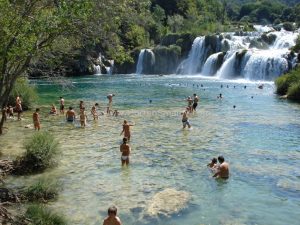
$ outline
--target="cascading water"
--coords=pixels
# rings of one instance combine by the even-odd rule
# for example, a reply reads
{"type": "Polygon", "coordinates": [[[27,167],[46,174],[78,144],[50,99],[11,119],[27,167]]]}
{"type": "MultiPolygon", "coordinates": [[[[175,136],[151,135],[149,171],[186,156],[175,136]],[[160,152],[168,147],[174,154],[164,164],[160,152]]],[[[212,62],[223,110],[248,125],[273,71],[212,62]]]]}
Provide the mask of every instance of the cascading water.
{"type": "Polygon", "coordinates": [[[99,57],[97,59],[97,65],[94,64],[93,67],[95,76],[96,75],[101,75],[102,73],[100,63],[101,65],[102,61],[101,54],[99,54],[99,57]]]}
{"type": "Polygon", "coordinates": [[[281,31],[274,31],[273,27],[256,26],[257,31],[251,32],[225,33],[220,35],[216,35],[215,42],[208,45],[205,41],[206,37],[198,37],[195,39],[188,57],[180,66],[178,70],[182,74],[195,74],[200,73],[207,76],[215,75],[217,77],[224,79],[243,78],[251,80],[273,80],[277,77],[286,72],[295,64],[296,55],[290,55],[290,48],[295,45],[299,32],[289,32],[282,29],[281,31]],[[211,47],[213,45],[220,46],[213,51],[211,47]],[[218,58],[222,54],[226,56],[222,58],[218,58]]]}
{"type": "Polygon", "coordinates": [[[136,68],[136,74],[142,74],[143,70],[143,62],[145,51],[147,49],[142,49],[139,54],[138,61],[136,68]]]}

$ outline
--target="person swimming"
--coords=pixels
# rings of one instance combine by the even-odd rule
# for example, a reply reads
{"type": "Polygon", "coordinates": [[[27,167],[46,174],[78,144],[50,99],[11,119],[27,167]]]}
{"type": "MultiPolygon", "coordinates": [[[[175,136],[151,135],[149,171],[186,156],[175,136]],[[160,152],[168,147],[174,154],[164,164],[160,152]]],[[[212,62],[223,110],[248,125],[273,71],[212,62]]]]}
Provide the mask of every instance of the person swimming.
{"type": "Polygon", "coordinates": [[[67,122],[74,122],[76,118],[76,114],[72,107],[69,107],[69,109],[66,113],[66,118],[67,122]]]}

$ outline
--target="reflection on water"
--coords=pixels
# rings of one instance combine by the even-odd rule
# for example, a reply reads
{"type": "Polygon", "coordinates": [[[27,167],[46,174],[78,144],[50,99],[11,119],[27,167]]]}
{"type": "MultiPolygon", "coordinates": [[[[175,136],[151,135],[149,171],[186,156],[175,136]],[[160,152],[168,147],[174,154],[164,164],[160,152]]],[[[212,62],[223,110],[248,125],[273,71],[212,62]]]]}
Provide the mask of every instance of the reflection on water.
{"type": "MultiPolygon", "coordinates": [[[[299,140],[300,134],[299,105],[276,99],[273,85],[268,82],[263,90],[257,89],[257,84],[253,83],[243,84],[204,80],[196,77],[187,79],[183,77],[169,76],[162,77],[150,76],[102,77],[93,77],[72,79],[74,89],[62,92],[59,87],[44,81],[34,81],[39,89],[42,124],[42,129],[51,131],[60,140],[62,153],[58,160],[58,166],[40,175],[7,178],[7,183],[11,186],[22,186],[30,183],[42,176],[53,177],[61,181],[63,188],[58,201],[51,203],[51,207],[65,214],[72,224],[99,224],[105,215],[108,207],[113,204],[117,205],[122,219],[125,225],[155,224],[164,225],[184,224],[188,225],[211,224],[296,224],[300,218],[296,209],[300,204],[299,192],[300,176],[300,148],[299,140]],[[77,124],[66,124],[63,116],[47,116],[52,103],[58,104],[59,96],[63,94],[67,106],[73,105],[78,112],[79,100],[84,100],[88,112],[96,101],[104,112],[107,102],[107,93],[115,93],[114,108],[120,111],[120,117],[100,116],[99,121],[93,121],[90,114],[87,128],[83,129],[77,124]],[[149,200],[158,192],[167,188],[173,188],[191,193],[192,199],[185,211],[167,218],[148,218],[145,214],[145,209],[149,200]],[[134,125],[132,129],[132,152],[130,168],[121,168],[119,147],[121,140],[122,123],[125,118],[134,125]],[[206,164],[220,153],[231,163],[231,178],[225,181],[212,179],[206,164]],[[193,129],[182,131],[181,118],[180,114],[186,105],[185,98],[194,93],[200,95],[199,109],[195,115],[191,115],[190,119],[193,129]],[[216,99],[219,93],[223,93],[224,99],[216,99]]],[[[31,129],[27,129],[23,127],[31,122],[31,112],[26,112],[21,122],[11,120],[5,125],[10,128],[8,133],[0,138],[0,145],[3,155],[13,158],[21,154],[23,141],[35,132],[31,129]]]]}

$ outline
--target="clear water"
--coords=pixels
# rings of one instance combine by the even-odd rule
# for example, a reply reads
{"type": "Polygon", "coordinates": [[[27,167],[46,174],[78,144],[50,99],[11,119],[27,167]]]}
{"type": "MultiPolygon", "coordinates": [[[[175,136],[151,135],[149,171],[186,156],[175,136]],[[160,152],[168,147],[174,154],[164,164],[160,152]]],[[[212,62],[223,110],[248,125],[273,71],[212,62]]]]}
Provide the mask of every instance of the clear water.
{"type": "MultiPolygon", "coordinates": [[[[189,76],[95,76],[91,77],[69,79],[73,82],[74,88],[64,90],[46,81],[34,81],[39,91],[39,105],[42,109],[42,129],[53,132],[61,144],[62,153],[57,167],[39,175],[19,177],[10,177],[6,180],[9,186],[18,187],[31,184],[41,176],[56,178],[62,183],[62,190],[57,201],[50,203],[51,207],[65,215],[72,224],[101,224],[109,205],[115,204],[118,208],[120,217],[125,225],[135,225],[146,224],[157,225],[242,224],[267,224],[278,225],[299,223],[300,191],[300,119],[300,105],[278,99],[274,93],[273,83],[266,83],[263,90],[257,89],[257,83],[251,83],[205,80],[201,77],[189,76]],[[92,121],[90,115],[89,126],[84,129],[65,123],[63,116],[47,116],[51,103],[58,104],[59,96],[63,95],[66,100],[66,105],[74,105],[78,112],[79,100],[84,100],[88,110],[97,101],[103,110],[107,103],[107,93],[115,93],[114,106],[122,114],[118,117],[101,116],[98,122],[92,121]],[[145,207],[154,194],[167,188],[173,188],[191,193],[192,198],[185,210],[168,218],[162,217],[151,219],[145,216],[145,207]],[[124,118],[135,124],[132,130],[132,151],[130,168],[121,168],[119,148],[121,127],[124,118]],[[230,164],[231,176],[228,181],[218,181],[211,178],[212,173],[205,167],[211,158],[222,154],[230,164]],[[194,129],[183,131],[180,113],[187,104],[184,99],[196,92],[201,98],[197,113],[189,118],[194,129]],[[219,93],[223,93],[223,100],[216,99],[219,93]]],[[[0,138],[0,146],[4,156],[16,157],[23,151],[22,146],[23,140],[35,131],[23,127],[30,123],[32,112],[26,112],[23,121],[10,121],[5,125],[10,128],[8,133],[0,138]]]]}

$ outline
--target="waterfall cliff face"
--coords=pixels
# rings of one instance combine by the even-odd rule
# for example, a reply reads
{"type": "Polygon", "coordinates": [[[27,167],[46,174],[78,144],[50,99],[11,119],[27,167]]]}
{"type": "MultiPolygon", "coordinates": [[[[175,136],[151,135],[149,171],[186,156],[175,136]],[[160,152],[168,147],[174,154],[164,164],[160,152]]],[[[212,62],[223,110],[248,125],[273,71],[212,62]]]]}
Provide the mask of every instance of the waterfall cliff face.
{"type": "Polygon", "coordinates": [[[294,46],[299,33],[297,32],[289,32],[284,30],[276,31],[269,27],[255,26],[258,31],[252,32],[222,33],[221,35],[209,36],[197,37],[194,42],[188,58],[181,63],[176,71],[181,74],[201,74],[207,76],[215,76],[224,79],[231,79],[242,78],[252,80],[273,80],[277,77],[286,72],[291,68],[295,61],[295,55],[291,56],[289,49],[294,46]]]}

